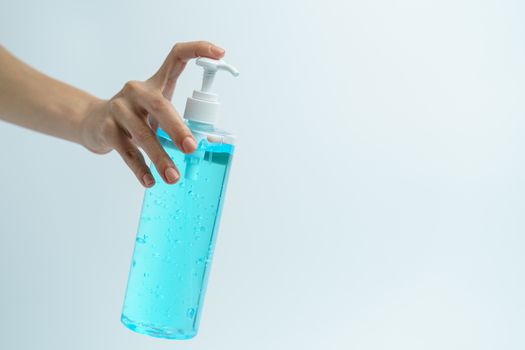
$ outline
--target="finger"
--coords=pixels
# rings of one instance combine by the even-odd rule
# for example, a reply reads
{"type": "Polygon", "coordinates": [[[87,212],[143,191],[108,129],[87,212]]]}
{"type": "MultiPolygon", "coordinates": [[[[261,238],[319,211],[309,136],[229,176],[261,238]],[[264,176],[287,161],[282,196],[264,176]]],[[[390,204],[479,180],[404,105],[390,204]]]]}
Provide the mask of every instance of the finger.
{"type": "Polygon", "coordinates": [[[220,58],[224,56],[225,52],[224,49],[209,42],[205,41],[196,41],[190,42],[179,43],[175,45],[172,51],[173,58],[184,61],[187,61],[193,58],[200,57],[220,58]]]}
{"type": "MultiPolygon", "coordinates": [[[[175,145],[184,153],[191,153],[195,151],[197,147],[197,144],[191,132],[169,100],[168,100],[160,93],[146,89],[142,86],[138,87],[129,92],[133,100],[138,102],[139,105],[143,108],[158,121],[160,127],[168,134],[175,145]]],[[[151,128],[148,128],[150,132],[152,132],[151,128]]]]}
{"type": "Polygon", "coordinates": [[[143,149],[154,164],[158,172],[166,183],[172,184],[178,181],[180,175],[173,162],[160,144],[157,137],[153,131],[147,126],[145,122],[135,117],[134,119],[127,122],[130,127],[130,133],[137,144],[143,149]]]}
{"type": "Polygon", "coordinates": [[[132,171],[143,186],[148,188],[153,186],[156,183],[148,167],[145,162],[144,158],[142,154],[139,150],[131,141],[125,134],[121,134],[114,147],[128,166],[132,171]]]}
{"type": "Polygon", "coordinates": [[[163,87],[168,85],[172,87],[179,76],[184,69],[186,64],[190,59],[200,57],[206,57],[215,59],[219,59],[223,57],[225,53],[225,50],[207,41],[196,41],[190,42],[178,43],[174,46],[162,65],[154,76],[150,80],[155,81],[163,87]]]}
{"type": "Polygon", "coordinates": [[[113,103],[119,106],[112,109],[112,113],[116,109],[118,110],[120,124],[127,130],[136,144],[143,149],[154,164],[158,172],[166,183],[173,184],[180,178],[179,172],[171,159],[159,143],[158,139],[152,129],[147,125],[146,120],[141,118],[122,102],[118,103],[113,103]]]}

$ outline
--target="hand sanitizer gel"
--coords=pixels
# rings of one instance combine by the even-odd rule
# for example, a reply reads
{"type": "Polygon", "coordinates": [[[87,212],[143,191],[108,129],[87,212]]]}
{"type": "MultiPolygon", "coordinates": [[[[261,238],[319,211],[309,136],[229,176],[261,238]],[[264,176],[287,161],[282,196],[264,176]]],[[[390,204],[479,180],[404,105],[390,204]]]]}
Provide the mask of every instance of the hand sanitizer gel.
{"type": "Polygon", "coordinates": [[[234,146],[234,138],[229,134],[215,128],[219,103],[217,94],[210,92],[216,71],[223,70],[237,76],[239,71],[221,60],[198,58],[196,64],[204,68],[202,88],[194,91],[192,96],[187,101],[184,117],[199,146],[193,154],[185,154],[178,150],[167,134],[159,129],[158,136],[161,144],[179,169],[181,176],[175,185],[165,184],[153,165],[151,169],[156,181],[154,187],[146,190],[131,266],[121,320],[125,326],[134,331],[156,337],[171,339],[188,339],[195,336],[198,329],[219,222],[234,146]]]}

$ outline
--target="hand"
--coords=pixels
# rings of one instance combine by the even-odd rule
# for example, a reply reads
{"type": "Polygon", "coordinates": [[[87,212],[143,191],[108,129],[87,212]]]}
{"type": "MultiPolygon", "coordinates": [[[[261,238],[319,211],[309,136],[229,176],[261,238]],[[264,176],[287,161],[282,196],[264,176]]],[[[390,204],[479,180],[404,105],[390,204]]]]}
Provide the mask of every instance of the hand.
{"type": "Polygon", "coordinates": [[[155,181],[138,147],[142,148],[154,164],[158,172],[166,183],[173,184],[181,177],[175,165],[161,146],[156,136],[155,131],[158,125],[168,134],[177,147],[185,153],[190,153],[196,150],[197,144],[191,133],[170,101],[174,91],[177,79],[190,59],[198,57],[207,57],[217,59],[224,57],[224,50],[208,42],[201,41],[176,44],[173,48],[160,68],[152,77],[145,81],[130,81],[125,84],[121,91],[109,100],[96,100],[90,104],[81,123],[80,130],[82,144],[91,151],[100,154],[107,153],[114,149],[118,152],[143,186],[150,187],[154,185],[155,181]]]}

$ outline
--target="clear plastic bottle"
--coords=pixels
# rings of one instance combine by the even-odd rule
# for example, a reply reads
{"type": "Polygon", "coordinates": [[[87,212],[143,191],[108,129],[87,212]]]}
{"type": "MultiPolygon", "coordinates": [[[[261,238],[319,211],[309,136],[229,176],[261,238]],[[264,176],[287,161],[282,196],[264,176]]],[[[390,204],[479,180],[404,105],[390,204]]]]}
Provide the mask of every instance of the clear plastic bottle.
{"type": "Polygon", "coordinates": [[[236,70],[222,61],[199,59],[196,63],[204,67],[205,71],[202,90],[194,92],[193,98],[189,98],[184,116],[197,141],[197,150],[191,154],[185,154],[179,151],[166,133],[159,129],[158,136],[162,146],[178,167],[181,177],[175,185],[166,185],[154,168],[150,168],[157,183],[146,191],[132,261],[121,319],[125,326],[134,331],[156,337],[171,339],[189,339],[197,334],[212,258],[231,161],[234,150],[234,138],[229,134],[214,127],[218,102],[215,94],[209,92],[214,73],[220,69],[230,70],[236,76],[236,70]],[[209,102],[201,99],[212,94],[212,106],[199,104],[209,102]]]}

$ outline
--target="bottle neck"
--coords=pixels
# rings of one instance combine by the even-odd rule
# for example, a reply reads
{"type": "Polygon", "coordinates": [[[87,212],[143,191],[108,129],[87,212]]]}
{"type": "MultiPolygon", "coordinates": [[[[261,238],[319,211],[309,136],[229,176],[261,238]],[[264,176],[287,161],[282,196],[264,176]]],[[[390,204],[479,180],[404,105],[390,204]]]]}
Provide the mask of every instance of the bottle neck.
{"type": "Polygon", "coordinates": [[[193,120],[187,120],[187,124],[189,128],[193,130],[206,131],[212,131],[215,129],[213,124],[210,124],[197,121],[193,120]]]}

